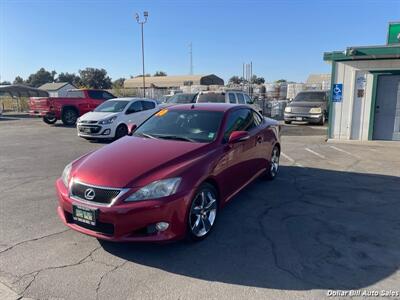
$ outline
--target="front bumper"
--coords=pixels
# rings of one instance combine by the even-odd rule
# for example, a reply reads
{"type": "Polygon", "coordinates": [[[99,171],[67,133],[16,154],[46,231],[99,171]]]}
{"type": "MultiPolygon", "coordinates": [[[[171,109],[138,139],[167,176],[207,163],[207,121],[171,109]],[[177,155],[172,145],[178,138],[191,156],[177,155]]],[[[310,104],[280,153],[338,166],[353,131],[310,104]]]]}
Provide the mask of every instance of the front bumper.
{"type": "Polygon", "coordinates": [[[65,225],[77,231],[103,240],[127,242],[129,241],[144,242],[156,242],[176,240],[183,238],[186,233],[186,223],[188,208],[191,200],[192,192],[178,194],[158,200],[148,200],[128,203],[118,199],[112,206],[100,206],[93,204],[84,203],[70,198],[68,194],[68,190],[64,185],[61,179],[57,179],[56,186],[59,204],[57,210],[58,215],[65,225]],[[72,218],[73,204],[85,207],[99,210],[96,226],[90,226],[76,222],[72,218]],[[168,222],[169,226],[167,230],[160,232],[148,232],[148,228],[159,222],[168,222]]]}
{"type": "Polygon", "coordinates": [[[323,114],[321,113],[316,114],[306,113],[289,113],[285,112],[284,115],[284,121],[299,121],[312,122],[316,122],[316,123],[321,121],[323,117],[323,114]]]}
{"type": "Polygon", "coordinates": [[[115,136],[115,130],[112,126],[108,125],[90,124],[83,123],[79,123],[78,122],[77,127],[78,136],[85,138],[101,138],[105,139],[112,138],[115,136]]]}

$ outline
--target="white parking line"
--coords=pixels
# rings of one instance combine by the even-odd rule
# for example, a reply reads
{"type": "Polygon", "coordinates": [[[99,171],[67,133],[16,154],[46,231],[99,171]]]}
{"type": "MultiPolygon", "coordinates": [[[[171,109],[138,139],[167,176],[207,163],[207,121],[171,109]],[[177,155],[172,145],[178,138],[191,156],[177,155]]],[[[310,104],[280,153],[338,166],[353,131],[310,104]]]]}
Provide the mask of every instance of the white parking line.
{"type": "Polygon", "coordinates": [[[293,163],[294,163],[295,160],[289,156],[282,152],[281,155],[286,159],[293,163]]]}
{"type": "Polygon", "coordinates": [[[325,156],[314,151],[308,148],[305,148],[305,150],[323,159],[327,158],[325,156]]]}
{"type": "Polygon", "coordinates": [[[331,148],[335,150],[346,154],[350,156],[354,157],[358,159],[362,159],[360,157],[347,151],[334,146],[328,146],[331,148]]]}

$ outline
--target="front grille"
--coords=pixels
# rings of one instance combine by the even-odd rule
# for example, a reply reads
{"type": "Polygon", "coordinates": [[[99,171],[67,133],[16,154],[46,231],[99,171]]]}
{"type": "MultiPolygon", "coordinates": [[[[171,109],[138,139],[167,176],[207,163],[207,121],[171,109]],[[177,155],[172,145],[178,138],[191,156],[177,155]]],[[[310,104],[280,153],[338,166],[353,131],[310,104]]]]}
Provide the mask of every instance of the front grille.
{"type": "Polygon", "coordinates": [[[309,113],[310,109],[310,107],[299,107],[293,106],[292,108],[291,106],[292,110],[291,112],[294,113],[309,113]]]}
{"type": "Polygon", "coordinates": [[[78,128],[80,132],[89,133],[99,133],[102,127],[101,126],[91,125],[86,125],[84,126],[79,126],[78,128]]]}
{"type": "Polygon", "coordinates": [[[120,189],[104,188],[95,187],[83,184],[78,182],[74,182],[71,188],[71,196],[76,197],[83,200],[93,202],[105,204],[110,204],[114,198],[116,198],[119,194],[121,190],[120,189]],[[85,196],[85,192],[89,189],[92,189],[94,192],[94,197],[93,199],[89,199],[85,196]]]}
{"type": "Polygon", "coordinates": [[[87,120],[84,120],[80,121],[80,123],[85,124],[95,124],[98,122],[96,121],[87,120]]]}
{"type": "Polygon", "coordinates": [[[81,227],[106,235],[108,235],[112,236],[114,233],[114,225],[110,223],[105,223],[97,221],[95,226],[84,223],[74,220],[72,214],[68,212],[64,211],[65,216],[67,221],[67,223],[75,224],[81,227]]]}

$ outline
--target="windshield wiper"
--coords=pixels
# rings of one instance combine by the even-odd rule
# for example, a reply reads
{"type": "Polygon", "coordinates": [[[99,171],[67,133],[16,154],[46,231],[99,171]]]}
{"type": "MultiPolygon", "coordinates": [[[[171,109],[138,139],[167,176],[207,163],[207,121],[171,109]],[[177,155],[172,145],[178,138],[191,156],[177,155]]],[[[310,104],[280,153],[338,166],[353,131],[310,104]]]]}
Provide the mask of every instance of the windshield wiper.
{"type": "Polygon", "coordinates": [[[153,139],[157,139],[158,138],[154,136],[146,133],[141,132],[139,133],[135,133],[135,135],[139,135],[149,138],[153,139]]]}
{"type": "Polygon", "coordinates": [[[195,140],[185,137],[173,135],[157,135],[158,138],[166,139],[179,140],[183,141],[196,142],[195,140]]]}

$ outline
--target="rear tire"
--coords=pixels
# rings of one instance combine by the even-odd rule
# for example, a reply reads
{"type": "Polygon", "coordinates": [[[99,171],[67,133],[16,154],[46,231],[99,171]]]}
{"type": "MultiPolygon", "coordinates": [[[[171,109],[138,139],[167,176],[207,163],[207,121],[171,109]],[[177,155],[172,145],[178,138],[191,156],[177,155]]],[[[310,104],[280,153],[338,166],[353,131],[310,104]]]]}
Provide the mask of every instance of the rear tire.
{"type": "Polygon", "coordinates": [[[47,116],[47,115],[43,117],[43,121],[47,124],[52,124],[56,123],[57,119],[55,116],[47,116]]]}
{"type": "Polygon", "coordinates": [[[190,241],[199,241],[205,239],[210,233],[215,226],[215,224],[218,214],[218,206],[219,200],[217,191],[214,186],[206,182],[201,184],[192,200],[190,205],[189,210],[187,221],[187,239],[190,241]]]}
{"type": "Polygon", "coordinates": [[[128,134],[128,129],[126,125],[122,124],[118,126],[115,133],[115,140],[119,139],[128,134]]]}
{"type": "Polygon", "coordinates": [[[272,149],[271,157],[269,161],[265,175],[265,178],[268,180],[273,180],[278,175],[279,169],[280,150],[279,150],[278,146],[274,146],[273,151],[272,149]]]}
{"type": "Polygon", "coordinates": [[[76,110],[72,108],[65,108],[62,114],[62,121],[64,125],[69,126],[75,125],[78,117],[78,114],[76,110]]]}

